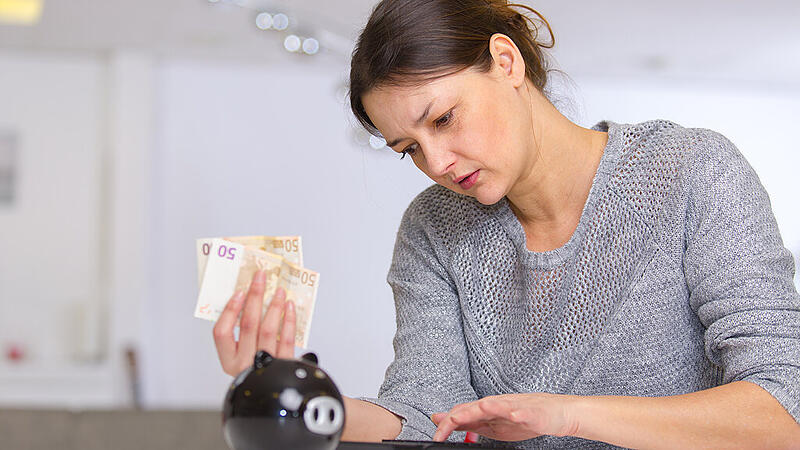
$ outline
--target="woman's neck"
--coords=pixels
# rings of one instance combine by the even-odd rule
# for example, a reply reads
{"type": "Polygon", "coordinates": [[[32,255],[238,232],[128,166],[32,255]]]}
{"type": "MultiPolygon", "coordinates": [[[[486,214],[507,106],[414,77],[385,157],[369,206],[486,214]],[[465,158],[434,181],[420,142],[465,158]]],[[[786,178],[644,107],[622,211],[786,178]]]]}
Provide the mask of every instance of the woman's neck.
{"type": "Polygon", "coordinates": [[[516,216],[525,227],[545,230],[567,228],[576,225],[586,201],[608,138],[608,134],[578,126],[565,117],[548,101],[538,93],[532,97],[531,113],[534,118],[530,155],[519,178],[507,195],[516,216]]]}

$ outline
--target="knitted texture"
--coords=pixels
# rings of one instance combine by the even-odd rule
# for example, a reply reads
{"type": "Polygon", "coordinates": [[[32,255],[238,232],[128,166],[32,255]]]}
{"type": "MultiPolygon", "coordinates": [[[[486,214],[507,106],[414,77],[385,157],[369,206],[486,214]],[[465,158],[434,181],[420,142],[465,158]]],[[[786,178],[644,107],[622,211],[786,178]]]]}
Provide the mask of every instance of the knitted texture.
{"type": "MultiPolygon", "coordinates": [[[[782,242],[767,194],[755,172],[734,145],[723,136],[710,130],[685,128],[663,119],[636,124],[599,123],[592,128],[610,134],[576,230],[567,244],[549,252],[528,251],[524,231],[505,199],[489,207],[435,184],[423,192],[410,204],[400,224],[388,280],[395,296],[397,329],[394,341],[395,359],[388,368],[377,398],[364,398],[403,417],[399,439],[431,439],[436,428],[429,415],[485,396],[521,392],[544,392],[579,395],[669,396],[694,392],[738,380],[753,381],[771,394],[800,422],[800,298],[794,285],[794,259],[782,242]]],[[[526,441],[495,444],[521,448],[608,448],[612,445],[573,437],[544,436],[526,441]]],[[[456,432],[450,440],[463,441],[464,432],[456,432]]]]}

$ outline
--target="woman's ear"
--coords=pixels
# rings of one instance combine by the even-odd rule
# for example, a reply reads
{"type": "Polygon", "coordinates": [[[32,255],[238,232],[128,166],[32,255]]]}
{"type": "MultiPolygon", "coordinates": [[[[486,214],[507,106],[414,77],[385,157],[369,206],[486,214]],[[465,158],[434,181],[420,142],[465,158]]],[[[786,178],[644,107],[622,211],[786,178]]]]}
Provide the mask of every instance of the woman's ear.
{"type": "Polygon", "coordinates": [[[504,34],[497,33],[492,35],[489,41],[489,49],[493,59],[493,71],[497,71],[500,76],[511,81],[514,87],[518,87],[525,83],[525,63],[520,51],[512,40],[504,34]]]}

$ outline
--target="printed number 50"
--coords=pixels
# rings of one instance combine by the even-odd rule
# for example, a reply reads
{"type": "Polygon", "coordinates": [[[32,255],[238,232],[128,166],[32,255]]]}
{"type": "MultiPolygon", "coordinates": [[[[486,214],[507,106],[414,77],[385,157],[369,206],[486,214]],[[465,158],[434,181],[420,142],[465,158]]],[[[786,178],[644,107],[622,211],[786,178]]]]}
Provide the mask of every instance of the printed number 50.
{"type": "Polygon", "coordinates": [[[221,244],[218,250],[218,256],[225,259],[233,260],[235,257],[235,248],[231,248],[221,244]]]}
{"type": "Polygon", "coordinates": [[[316,282],[316,274],[310,274],[306,272],[302,272],[301,277],[301,284],[305,284],[310,286],[313,287],[316,282]]]}

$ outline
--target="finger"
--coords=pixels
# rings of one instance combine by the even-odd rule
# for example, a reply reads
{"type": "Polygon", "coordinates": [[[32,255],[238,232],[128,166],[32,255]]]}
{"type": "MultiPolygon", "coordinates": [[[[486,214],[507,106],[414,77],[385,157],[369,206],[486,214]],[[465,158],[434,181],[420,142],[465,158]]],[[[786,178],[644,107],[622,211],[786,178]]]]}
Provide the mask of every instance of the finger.
{"type": "Polygon", "coordinates": [[[226,305],[213,328],[213,333],[215,344],[222,367],[227,372],[231,361],[235,358],[237,345],[236,344],[233,331],[235,326],[238,315],[242,308],[244,297],[244,291],[237,291],[231,298],[226,305]]]}
{"type": "Polygon", "coordinates": [[[436,424],[444,418],[449,414],[454,414],[463,409],[468,407],[473,402],[469,402],[465,403],[455,404],[449,411],[444,412],[440,412],[434,413],[431,417],[432,421],[436,424]]]}
{"type": "MultiPolygon", "coordinates": [[[[442,421],[450,416],[456,414],[460,411],[472,404],[472,401],[467,403],[462,403],[454,405],[450,410],[446,412],[441,412],[435,413],[430,417],[438,427],[442,428],[442,421]]],[[[442,431],[443,436],[442,440],[445,440],[449,435],[452,430],[446,432],[442,431]]],[[[434,440],[436,440],[436,436],[434,436],[434,440]]]]}
{"type": "Polygon", "coordinates": [[[258,349],[263,350],[273,355],[277,355],[277,338],[286,295],[284,288],[277,288],[269,305],[259,330],[258,341],[258,349]]]}
{"type": "Polygon", "coordinates": [[[266,274],[263,270],[259,270],[254,276],[249,288],[240,324],[239,344],[237,356],[248,359],[251,359],[256,350],[257,336],[259,328],[263,306],[263,295],[265,287],[266,274]]]}
{"type": "Polygon", "coordinates": [[[293,358],[294,355],[296,324],[296,316],[294,302],[286,300],[285,305],[284,319],[282,327],[280,340],[277,353],[279,358],[293,358]]]}
{"type": "Polygon", "coordinates": [[[438,412],[431,415],[431,419],[434,423],[438,425],[438,423],[448,414],[445,412],[438,412]]]}
{"type": "Polygon", "coordinates": [[[472,404],[457,411],[449,413],[441,421],[433,438],[434,441],[444,441],[454,431],[459,430],[463,430],[470,426],[482,421],[490,419],[484,411],[478,406],[478,402],[473,402],[472,404]]]}

